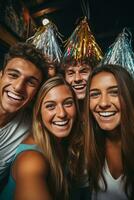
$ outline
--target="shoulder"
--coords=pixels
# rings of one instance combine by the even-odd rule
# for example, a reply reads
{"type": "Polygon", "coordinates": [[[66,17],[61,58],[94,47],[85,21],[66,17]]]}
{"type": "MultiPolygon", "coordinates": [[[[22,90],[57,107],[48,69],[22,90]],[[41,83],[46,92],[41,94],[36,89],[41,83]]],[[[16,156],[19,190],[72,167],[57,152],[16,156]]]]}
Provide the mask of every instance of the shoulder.
{"type": "Polygon", "coordinates": [[[26,175],[27,177],[34,176],[40,176],[40,175],[44,177],[45,176],[47,176],[49,168],[48,162],[47,162],[45,158],[40,152],[31,150],[27,150],[27,151],[22,152],[18,155],[13,164],[12,169],[12,174],[15,179],[22,178],[24,178],[26,175]]]}

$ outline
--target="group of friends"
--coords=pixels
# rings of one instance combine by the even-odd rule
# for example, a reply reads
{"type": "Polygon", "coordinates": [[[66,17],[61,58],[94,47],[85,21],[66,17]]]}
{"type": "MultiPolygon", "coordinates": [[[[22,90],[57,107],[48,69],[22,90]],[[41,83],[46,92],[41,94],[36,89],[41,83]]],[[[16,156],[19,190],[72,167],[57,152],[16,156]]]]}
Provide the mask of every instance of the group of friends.
{"type": "Polygon", "coordinates": [[[50,62],[42,53],[31,44],[25,43],[17,43],[11,47],[5,57],[4,64],[0,74],[0,199],[3,200],[90,200],[125,200],[134,198],[134,162],[133,158],[134,152],[134,79],[128,71],[121,66],[110,64],[101,64],[97,66],[93,66],[86,62],[82,61],[62,63],[60,72],[49,74],[48,70],[50,66],[53,70],[54,63],[50,62]]]}

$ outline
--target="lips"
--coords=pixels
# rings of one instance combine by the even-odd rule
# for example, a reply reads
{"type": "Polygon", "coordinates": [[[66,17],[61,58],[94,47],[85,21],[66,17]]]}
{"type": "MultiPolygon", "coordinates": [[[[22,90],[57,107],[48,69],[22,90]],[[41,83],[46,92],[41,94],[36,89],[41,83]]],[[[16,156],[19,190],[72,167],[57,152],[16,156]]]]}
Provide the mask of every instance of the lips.
{"type": "Polygon", "coordinates": [[[54,121],[53,124],[57,126],[66,126],[68,124],[69,120],[65,120],[63,121],[54,121]]]}
{"type": "Polygon", "coordinates": [[[109,117],[113,116],[118,112],[116,111],[99,111],[101,112],[96,112],[102,117],[109,117]]]}
{"type": "Polygon", "coordinates": [[[85,84],[82,84],[78,85],[73,85],[72,87],[76,90],[81,90],[85,88],[87,86],[85,84]]]}
{"type": "Polygon", "coordinates": [[[11,99],[18,101],[22,101],[24,98],[24,97],[9,91],[7,92],[7,96],[11,99]]]}

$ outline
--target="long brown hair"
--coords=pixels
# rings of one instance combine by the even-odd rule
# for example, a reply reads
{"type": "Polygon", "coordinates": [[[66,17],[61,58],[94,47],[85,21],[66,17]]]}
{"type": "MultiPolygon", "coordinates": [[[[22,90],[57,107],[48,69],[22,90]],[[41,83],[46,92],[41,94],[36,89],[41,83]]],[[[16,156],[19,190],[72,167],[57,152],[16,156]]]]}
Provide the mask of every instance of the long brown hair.
{"type": "Polygon", "coordinates": [[[91,112],[89,107],[90,101],[89,95],[89,91],[92,79],[95,75],[101,72],[108,72],[113,74],[117,82],[118,87],[119,99],[121,107],[121,121],[120,125],[121,143],[121,153],[123,168],[123,172],[125,183],[125,187],[124,189],[127,196],[132,199],[134,195],[134,161],[133,157],[134,153],[134,80],[131,76],[123,67],[115,65],[103,65],[93,70],[89,78],[87,90],[87,94],[85,102],[85,114],[87,119],[87,123],[85,129],[85,156],[87,160],[87,164],[89,175],[91,187],[96,191],[100,190],[98,182],[101,176],[103,180],[105,185],[105,190],[107,189],[107,185],[103,175],[102,170],[104,166],[104,162],[106,157],[105,142],[105,136],[102,131],[98,125],[91,112]]]}
{"type": "Polygon", "coordinates": [[[66,158],[64,162],[68,164],[68,170],[71,175],[75,174],[75,169],[77,165],[77,161],[79,158],[79,153],[80,149],[77,148],[79,142],[80,144],[80,138],[82,137],[80,125],[80,117],[79,113],[77,100],[74,92],[72,89],[64,79],[60,76],[55,76],[55,77],[48,79],[43,85],[40,90],[34,107],[33,116],[33,135],[36,142],[40,147],[41,148],[43,153],[49,164],[50,168],[50,177],[49,175],[50,189],[53,194],[55,200],[56,199],[60,199],[59,194],[62,194],[62,199],[66,199],[67,189],[67,184],[66,179],[63,172],[63,167],[60,159],[58,153],[55,137],[53,134],[49,133],[42,120],[41,112],[41,108],[42,102],[47,93],[53,88],[60,85],[66,85],[70,90],[74,99],[75,104],[76,108],[76,117],[71,131],[68,137],[63,140],[66,140],[66,154],[63,156],[66,158]],[[69,161],[67,161],[68,156],[69,157],[69,161]]]}

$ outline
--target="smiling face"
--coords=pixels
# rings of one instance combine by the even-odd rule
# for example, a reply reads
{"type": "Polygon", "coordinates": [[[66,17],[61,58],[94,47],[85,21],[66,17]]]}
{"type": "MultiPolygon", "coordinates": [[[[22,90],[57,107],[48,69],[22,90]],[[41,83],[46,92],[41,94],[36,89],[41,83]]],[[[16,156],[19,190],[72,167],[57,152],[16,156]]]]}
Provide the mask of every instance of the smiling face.
{"type": "Polygon", "coordinates": [[[40,70],[31,62],[27,60],[25,60],[21,58],[12,58],[7,64],[2,73],[1,71],[0,84],[0,112],[3,113],[7,113],[14,114],[19,110],[24,107],[27,106],[34,96],[37,91],[42,80],[42,75],[40,70]]]}
{"type": "Polygon", "coordinates": [[[75,66],[69,66],[65,71],[65,78],[66,80],[71,86],[75,92],[77,96],[78,99],[80,100],[85,98],[87,83],[88,78],[91,70],[91,67],[89,65],[85,64],[79,64],[75,66]]]}
{"type": "Polygon", "coordinates": [[[112,73],[106,72],[100,72],[99,74],[95,75],[92,79],[90,89],[90,109],[93,115],[101,129],[108,131],[114,131],[120,125],[121,117],[120,105],[118,93],[118,89],[117,82],[112,73]]]}
{"type": "Polygon", "coordinates": [[[54,135],[59,138],[65,137],[68,136],[72,128],[74,120],[75,120],[76,113],[76,109],[72,93],[69,88],[65,85],[61,85],[53,88],[47,93],[43,100],[41,107],[41,114],[44,124],[49,131],[54,135]]]}

